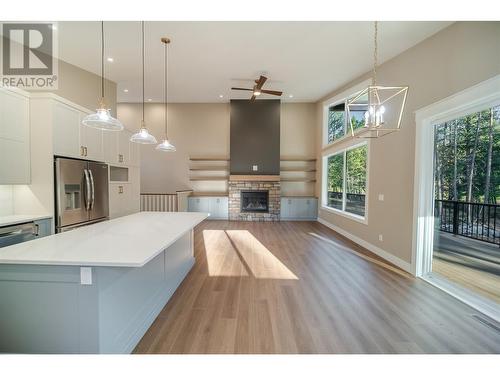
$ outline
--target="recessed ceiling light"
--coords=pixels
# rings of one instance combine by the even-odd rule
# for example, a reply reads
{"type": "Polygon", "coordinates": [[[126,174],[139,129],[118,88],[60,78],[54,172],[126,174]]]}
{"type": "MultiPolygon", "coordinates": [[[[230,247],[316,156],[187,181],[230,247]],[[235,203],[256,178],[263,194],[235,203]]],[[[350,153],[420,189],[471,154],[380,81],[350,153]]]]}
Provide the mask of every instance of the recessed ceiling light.
{"type": "Polygon", "coordinates": [[[130,91],[127,89],[122,90],[126,93],[130,91]]]}
{"type": "Polygon", "coordinates": [[[224,97],[221,93],[219,96],[219,98],[223,98],[224,97]]]}
{"type": "Polygon", "coordinates": [[[148,99],[148,102],[151,102],[152,100],[153,99],[148,99]]]}
{"type": "Polygon", "coordinates": [[[109,62],[114,62],[114,59],[112,57],[108,57],[107,60],[109,62]]]}
{"type": "Polygon", "coordinates": [[[289,98],[293,98],[293,94],[289,94],[288,96],[289,98]]]}

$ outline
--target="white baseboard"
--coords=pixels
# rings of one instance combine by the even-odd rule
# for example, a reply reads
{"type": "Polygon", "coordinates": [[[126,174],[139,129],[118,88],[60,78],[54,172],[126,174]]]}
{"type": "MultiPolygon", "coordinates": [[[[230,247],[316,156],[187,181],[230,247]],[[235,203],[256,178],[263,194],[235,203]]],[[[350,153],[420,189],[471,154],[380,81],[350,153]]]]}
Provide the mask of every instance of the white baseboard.
{"type": "Polygon", "coordinates": [[[412,273],[412,268],[411,264],[399,258],[356,236],[340,228],[321,218],[318,218],[318,222],[356,243],[366,249],[379,256],[387,261],[409,273],[412,273]]]}

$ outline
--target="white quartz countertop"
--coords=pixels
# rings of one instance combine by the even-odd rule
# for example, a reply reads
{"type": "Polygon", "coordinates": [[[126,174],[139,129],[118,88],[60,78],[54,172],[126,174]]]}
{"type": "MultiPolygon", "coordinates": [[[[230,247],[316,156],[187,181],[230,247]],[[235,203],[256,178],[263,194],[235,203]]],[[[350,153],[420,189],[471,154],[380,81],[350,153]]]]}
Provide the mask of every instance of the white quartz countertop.
{"type": "Polygon", "coordinates": [[[45,214],[35,214],[31,215],[27,214],[29,215],[14,215],[0,216],[0,227],[24,223],[32,221],[45,219],[53,217],[51,216],[53,215],[45,214]]]}
{"type": "Polygon", "coordinates": [[[205,213],[183,212],[142,212],[98,223],[73,230],[6,247],[0,249],[0,264],[62,265],[91,266],[141,267],[167,248],[182,236],[209,216],[205,213]]]}

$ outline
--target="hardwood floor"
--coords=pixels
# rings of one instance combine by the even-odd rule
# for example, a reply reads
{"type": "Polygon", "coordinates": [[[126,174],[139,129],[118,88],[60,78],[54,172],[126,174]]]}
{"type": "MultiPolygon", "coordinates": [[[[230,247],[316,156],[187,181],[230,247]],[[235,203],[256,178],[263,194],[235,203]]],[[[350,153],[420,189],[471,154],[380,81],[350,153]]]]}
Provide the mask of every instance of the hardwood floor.
{"type": "Polygon", "coordinates": [[[135,349],[135,353],[500,353],[500,331],[481,322],[476,316],[489,319],[438,289],[401,271],[316,222],[280,222],[274,223],[206,221],[195,229],[195,248],[196,264],[135,349]]]}

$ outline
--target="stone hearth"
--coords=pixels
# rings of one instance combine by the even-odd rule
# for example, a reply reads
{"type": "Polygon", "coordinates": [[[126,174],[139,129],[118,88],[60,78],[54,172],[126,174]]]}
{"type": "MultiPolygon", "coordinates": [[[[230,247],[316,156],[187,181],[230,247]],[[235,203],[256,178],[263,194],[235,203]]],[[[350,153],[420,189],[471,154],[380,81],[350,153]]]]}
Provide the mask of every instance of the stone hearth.
{"type": "Polygon", "coordinates": [[[236,180],[233,175],[229,183],[229,219],[237,221],[280,221],[280,181],[260,181],[236,180]],[[268,199],[268,204],[269,212],[241,212],[241,191],[267,191],[269,192],[268,199]]]}

